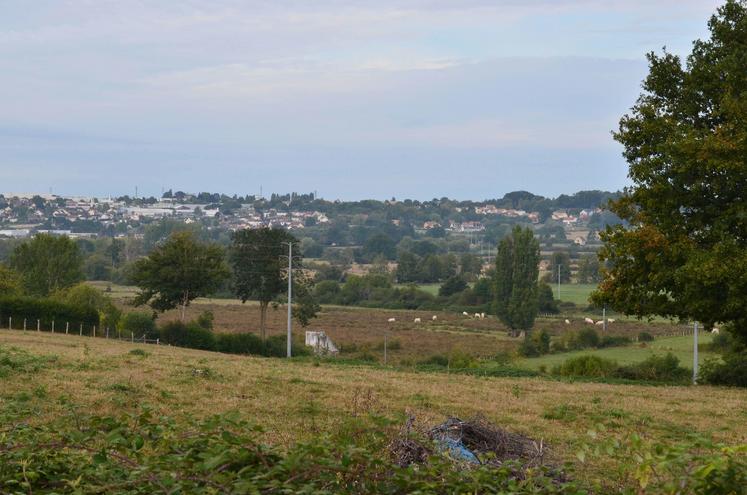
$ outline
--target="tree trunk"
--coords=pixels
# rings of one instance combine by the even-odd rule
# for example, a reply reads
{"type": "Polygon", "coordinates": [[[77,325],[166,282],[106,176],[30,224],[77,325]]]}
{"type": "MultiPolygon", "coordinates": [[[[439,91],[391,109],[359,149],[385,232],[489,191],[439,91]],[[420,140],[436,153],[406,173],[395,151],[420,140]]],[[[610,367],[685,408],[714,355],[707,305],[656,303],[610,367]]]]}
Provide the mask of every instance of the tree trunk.
{"type": "Polygon", "coordinates": [[[265,301],[260,301],[260,308],[261,312],[260,319],[260,335],[262,340],[266,340],[266,316],[267,308],[269,303],[265,301]]]}

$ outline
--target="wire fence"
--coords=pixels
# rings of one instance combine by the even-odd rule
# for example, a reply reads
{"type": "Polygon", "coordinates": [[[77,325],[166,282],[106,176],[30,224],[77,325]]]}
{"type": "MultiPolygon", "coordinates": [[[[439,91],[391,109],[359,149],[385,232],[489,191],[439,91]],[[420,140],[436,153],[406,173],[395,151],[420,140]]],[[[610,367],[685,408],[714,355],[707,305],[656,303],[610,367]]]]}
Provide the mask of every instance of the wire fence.
{"type": "Polygon", "coordinates": [[[100,328],[95,325],[80,323],[61,322],[53,320],[34,319],[22,318],[4,317],[0,319],[0,329],[30,331],[94,337],[137,343],[161,345],[160,338],[148,339],[146,332],[139,336],[133,331],[124,332],[117,330],[110,331],[109,327],[100,328]]]}

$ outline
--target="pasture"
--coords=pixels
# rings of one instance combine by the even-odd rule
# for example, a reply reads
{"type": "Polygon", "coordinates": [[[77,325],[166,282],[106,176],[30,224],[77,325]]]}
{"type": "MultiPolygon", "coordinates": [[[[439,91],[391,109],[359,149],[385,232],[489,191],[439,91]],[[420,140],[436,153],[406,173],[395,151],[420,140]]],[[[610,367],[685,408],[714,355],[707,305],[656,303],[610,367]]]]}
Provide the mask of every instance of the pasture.
{"type": "Polygon", "coordinates": [[[627,481],[610,464],[614,461],[602,454],[582,461],[574,454],[588,441],[587,430],[604,425],[603,437],[624,437],[632,432],[671,446],[695,431],[732,444],[747,442],[747,391],[712,387],[659,387],[556,381],[539,378],[481,378],[461,375],[399,371],[377,367],[342,365],[327,361],[291,360],[236,356],[164,346],[140,345],[96,338],[1,330],[0,347],[4,352],[26,352],[33,356],[48,356],[40,367],[5,376],[0,394],[0,414],[17,406],[19,396],[30,413],[23,420],[30,426],[76,411],[106,415],[114,415],[148,406],[155,415],[166,415],[178,422],[187,417],[206,417],[216,413],[235,411],[242,417],[264,427],[262,441],[281,446],[337,430],[353,417],[361,421],[376,421],[373,416],[392,418],[396,423],[384,429],[392,435],[408,413],[424,424],[434,424],[449,416],[469,417],[479,415],[512,431],[526,434],[549,444],[554,461],[574,464],[577,477],[615,489],[627,481]]]}

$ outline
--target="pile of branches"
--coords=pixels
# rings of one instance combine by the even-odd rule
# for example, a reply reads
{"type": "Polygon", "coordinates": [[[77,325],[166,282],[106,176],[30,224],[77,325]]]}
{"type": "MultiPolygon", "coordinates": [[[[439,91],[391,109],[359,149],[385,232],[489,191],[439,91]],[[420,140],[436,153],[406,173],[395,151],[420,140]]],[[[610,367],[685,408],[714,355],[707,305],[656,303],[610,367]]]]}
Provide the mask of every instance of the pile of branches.
{"type": "Polygon", "coordinates": [[[460,443],[479,458],[483,464],[499,466],[508,461],[517,461],[525,467],[545,466],[548,450],[542,439],[538,442],[524,435],[507,431],[490,423],[483,417],[479,416],[466,421],[455,417],[449,418],[442,423],[424,431],[415,431],[415,418],[411,415],[399,434],[389,445],[389,449],[396,463],[402,467],[423,463],[434,453],[434,447],[447,440],[460,443]]]}

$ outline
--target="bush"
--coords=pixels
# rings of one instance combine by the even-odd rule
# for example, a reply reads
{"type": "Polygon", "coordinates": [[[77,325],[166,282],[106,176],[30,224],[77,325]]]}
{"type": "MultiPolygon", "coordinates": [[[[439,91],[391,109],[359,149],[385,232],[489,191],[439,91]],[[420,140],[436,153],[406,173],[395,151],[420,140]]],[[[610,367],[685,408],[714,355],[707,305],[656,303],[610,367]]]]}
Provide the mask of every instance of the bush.
{"type": "Polygon", "coordinates": [[[168,322],[161,326],[160,331],[161,339],[164,343],[182,347],[205,350],[215,350],[216,346],[216,340],[212,332],[206,330],[193,322],[187,324],[177,321],[168,322]]]}
{"type": "Polygon", "coordinates": [[[649,342],[654,341],[654,337],[653,335],[649,333],[644,331],[639,333],[637,338],[638,342],[649,342]]]}
{"type": "Polygon", "coordinates": [[[447,367],[449,364],[449,359],[446,355],[436,354],[438,355],[433,355],[424,360],[420,361],[419,364],[424,365],[430,365],[443,367],[447,367]]]}
{"type": "Polygon", "coordinates": [[[679,366],[679,359],[671,353],[664,356],[652,356],[642,362],[620,368],[617,373],[619,377],[636,380],[679,382],[685,381],[690,376],[690,370],[679,366]]]}
{"type": "Polygon", "coordinates": [[[599,342],[599,347],[602,348],[610,347],[623,346],[630,344],[631,342],[630,338],[622,336],[603,336],[599,342]]]}
{"type": "Polygon", "coordinates": [[[711,351],[722,353],[727,352],[733,347],[734,343],[732,338],[730,334],[726,332],[713,335],[709,348],[711,351]]]}
{"type": "Polygon", "coordinates": [[[130,312],[121,317],[118,328],[121,334],[126,336],[132,334],[138,337],[145,335],[147,339],[155,339],[159,337],[159,333],[152,315],[141,312],[130,312]]]}
{"type": "Polygon", "coordinates": [[[618,367],[617,362],[592,355],[585,355],[568,359],[561,365],[554,368],[552,372],[557,375],[566,376],[599,377],[609,377],[614,376],[618,367]]]}
{"type": "Polygon", "coordinates": [[[266,352],[264,343],[260,337],[251,333],[239,333],[235,334],[218,334],[215,336],[216,340],[216,350],[219,352],[235,354],[265,355],[266,352]]]}
{"type": "Polygon", "coordinates": [[[77,330],[82,323],[85,333],[90,334],[93,326],[99,326],[99,313],[93,307],[76,305],[45,298],[41,299],[30,297],[5,297],[0,299],[0,321],[5,322],[12,317],[14,328],[23,328],[23,319],[27,319],[27,328],[35,328],[38,319],[42,329],[50,329],[53,320],[55,321],[57,330],[64,329],[65,323],[69,323],[71,329],[77,330]]]}
{"type": "Polygon", "coordinates": [[[519,347],[518,352],[520,356],[527,357],[537,357],[541,354],[539,349],[537,345],[533,339],[526,337],[523,341],[519,347]]]}
{"type": "Polygon", "coordinates": [[[747,355],[744,353],[731,353],[723,357],[723,362],[712,360],[706,361],[701,367],[699,375],[699,379],[708,384],[742,387],[747,387],[747,355]]]}
{"type": "Polygon", "coordinates": [[[197,325],[206,330],[213,331],[214,316],[213,312],[209,310],[205,310],[199,315],[195,321],[197,325]]]}
{"type": "Polygon", "coordinates": [[[598,347],[600,342],[599,336],[597,332],[594,328],[584,328],[578,332],[575,336],[575,345],[577,349],[594,348],[598,347]]]}

